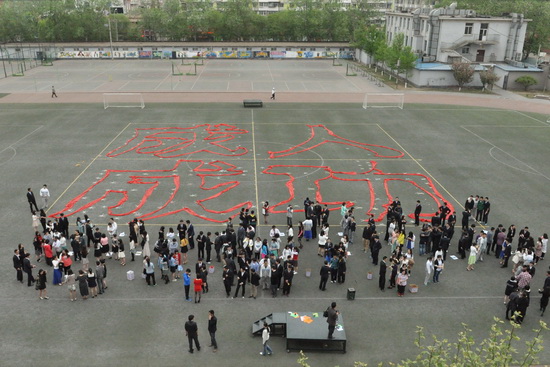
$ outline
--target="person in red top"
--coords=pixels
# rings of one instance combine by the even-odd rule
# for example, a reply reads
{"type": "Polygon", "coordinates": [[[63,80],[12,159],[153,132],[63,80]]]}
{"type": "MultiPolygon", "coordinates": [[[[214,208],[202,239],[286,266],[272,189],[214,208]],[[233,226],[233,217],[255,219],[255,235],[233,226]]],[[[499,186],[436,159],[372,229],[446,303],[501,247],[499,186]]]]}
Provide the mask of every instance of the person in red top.
{"type": "Polygon", "coordinates": [[[197,277],[198,278],[195,278],[193,282],[194,286],[195,298],[194,296],[195,303],[200,303],[201,298],[202,288],[203,283],[202,279],[197,277]]]}
{"type": "Polygon", "coordinates": [[[46,260],[46,264],[50,266],[53,266],[52,262],[53,258],[52,246],[51,245],[49,242],[49,240],[47,240],[43,242],[42,246],[44,254],[46,260]]]}
{"type": "Polygon", "coordinates": [[[63,263],[64,275],[68,275],[68,270],[70,270],[71,269],[72,261],[71,257],[69,255],[68,250],[64,250],[62,255],[61,260],[63,263]]]}

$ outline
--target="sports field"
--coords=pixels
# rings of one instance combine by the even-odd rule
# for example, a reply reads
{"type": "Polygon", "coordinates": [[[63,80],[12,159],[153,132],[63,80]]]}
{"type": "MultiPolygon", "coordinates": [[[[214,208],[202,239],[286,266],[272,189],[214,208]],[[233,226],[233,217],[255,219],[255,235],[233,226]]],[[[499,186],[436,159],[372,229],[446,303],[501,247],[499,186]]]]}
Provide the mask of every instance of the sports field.
{"type": "MultiPolygon", "coordinates": [[[[91,89],[81,88],[83,75],[69,70],[81,66],[101,80],[100,64],[77,61],[60,63],[69,75],[55,85],[60,98],[50,99],[51,79],[46,79],[33,91],[28,77],[0,80],[0,92],[11,93],[0,99],[1,144],[0,169],[3,180],[0,242],[4,244],[1,290],[3,365],[73,366],[78,365],[212,365],[229,361],[243,365],[293,366],[298,355],[284,352],[284,339],[272,338],[273,358],[259,356],[261,340],[250,335],[252,322],[272,312],[322,311],[335,299],[346,321],[348,353],[307,353],[312,366],[349,366],[359,360],[372,364],[412,357],[416,350],[413,344],[415,326],[425,326],[427,333],[453,339],[465,321],[478,337],[486,336],[494,316],[504,317],[502,298],[509,270],[499,268],[494,256],[467,273],[465,261],[448,259],[441,282],[399,299],[393,290],[378,291],[377,270],[361,249],[359,237],[351,247],[346,284],[331,284],[325,293],[317,290],[321,260],[316,254],[316,241],[305,244],[289,298],[272,298],[267,292],[256,299],[226,299],[222,284],[220,263],[209,279],[211,291],[197,304],[184,302],[181,281],[149,288],[141,279],[141,257],[123,267],[107,259],[109,290],[98,298],[70,303],[66,287],[53,287],[49,273],[49,301],[40,301],[33,288],[17,283],[10,259],[14,247],[21,242],[31,251],[32,226],[25,195],[28,186],[37,194],[42,184],[48,184],[53,200],[47,214],[66,213],[73,229],[76,217],[87,214],[104,231],[109,217],[116,217],[120,226],[135,217],[142,217],[153,239],[160,225],[175,227],[180,219],[190,219],[198,231],[218,231],[224,227],[223,221],[245,207],[257,210],[266,199],[274,209],[267,225],[260,225],[259,236],[266,236],[272,223],[284,229],[286,204],[295,205],[295,222],[303,217],[303,199],[314,197],[334,209],[329,220],[332,240],[337,240],[340,202],[347,201],[354,203],[359,236],[368,213],[382,219],[385,205],[398,195],[407,215],[413,212],[416,200],[421,200],[427,218],[445,200],[459,212],[468,194],[489,196],[492,204],[489,225],[528,225],[535,236],[548,232],[546,191],[550,178],[547,143],[550,139],[549,105],[534,103],[531,111],[522,103],[521,111],[489,107],[502,104],[505,99],[480,97],[485,106],[459,106],[460,98],[453,95],[453,104],[437,104],[441,95],[421,94],[425,103],[407,103],[419,95],[405,95],[405,109],[362,109],[363,93],[382,90],[366,78],[345,76],[345,70],[320,61],[311,64],[325,71],[314,74],[302,63],[270,62],[271,71],[280,64],[279,77],[264,83],[260,63],[223,61],[202,66],[204,73],[220,74],[207,85],[196,75],[197,91],[186,80],[177,85],[181,94],[161,93],[146,81],[146,65],[118,64],[122,75],[141,74],[139,87],[108,88],[109,78],[91,89]],[[146,108],[103,109],[102,92],[143,91],[146,108]],[[199,339],[205,348],[189,356],[183,325],[189,313],[195,314],[200,328],[199,339]],[[210,352],[206,329],[208,309],[217,310],[219,353],[210,352]],[[243,96],[263,96],[264,108],[246,110],[237,100],[243,96]],[[251,90],[228,83],[228,69],[238,69],[240,82],[251,78],[251,90]],[[174,103],[174,95],[194,101],[198,94],[205,103],[174,103]],[[276,81],[284,80],[288,88],[276,83],[277,100],[269,101],[270,90],[276,81]],[[345,300],[348,286],[358,290],[355,301],[345,300]],[[127,270],[135,270],[138,280],[126,281],[127,270]],[[367,280],[367,272],[375,273],[375,280],[367,280]],[[313,277],[305,277],[306,269],[312,269],[313,277]],[[341,103],[344,94],[350,103],[341,103]]],[[[521,335],[527,335],[538,323],[538,294],[534,292],[521,335]]],[[[424,276],[422,257],[418,257],[409,283],[421,284],[424,276]]],[[[532,288],[543,285],[547,259],[540,264],[532,288]]],[[[550,363],[549,348],[541,354],[541,363],[550,363]]],[[[41,68],[30,71],[39,74],[53,69],[41,68]]],[[[455,235],[451,244],[453,254],[459,235],[455,235]]],[[[389,248],[384,246],[381,255],[389,255],[389,248]]],[[[194,266],[196,251],[189,256],[194,266]]],[[[169,88],[166,80],[159,88],[169,88]]],[[[419,230],[408,226],[418,236],[419,230]]]]}

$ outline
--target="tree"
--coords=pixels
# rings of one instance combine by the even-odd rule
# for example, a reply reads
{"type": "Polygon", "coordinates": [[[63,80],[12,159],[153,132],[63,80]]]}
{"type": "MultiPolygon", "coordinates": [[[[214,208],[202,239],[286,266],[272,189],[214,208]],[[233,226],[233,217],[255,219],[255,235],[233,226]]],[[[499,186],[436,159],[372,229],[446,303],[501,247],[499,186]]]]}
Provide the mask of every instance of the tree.
{"type": "Polygon", "coordinates": [[[451,67],[453,72],[453,76],[457,82],[459,87],[459,92],[462,87],[466,84],[470,83],[473,79],[475,70],[471,66],[469,63],[457,63],[452,63],[451,67]]]}
{"type": "Polygon", "coordinates": [[[526,92],[530,86],[535,85],[539,82],[534,78],[531,76],[526,75],[516,79],[515,82],[522,85],[525,89],[526,92]]]}
{"type": "Polygon", "coordinates": [[[392,42],[391,46],[387,50],[387,64],[392,70],[396,70],[398,74],[401,73],[405,73],[407,78],[409,72],[414,66],[416,62],[417,57],[412,51],[412,47],[404,45],[404,36],[401,32],[395,36],[392,42]]]}
{"type": "MultiPolygon", "coordinates": [[[[471,336],[471,331],[466,324],[462,324],[463,330],[458,333],[458,341],[453,343],[445,339],[441,340],[434,336],[431,343],[424,345],[425,337],[423,328],[417,327],[417,336],[414,343],[421,352],[413,359],[404,360],[396,364],[389,362],[389,366],[400,367],[421,367],[444,366],[462,367],[473,366],[495,367],[515,365],[521,367],[528,367],[537,363],[537,356],[543,349],[543,333],[549,329],[544,321],[539,321],[539,327],[533,330],[535,336],[525,342],[525,350],[519,350],[515,347],[521,341],[516,332],[521,326],[513,321],[509,322],[510,328],[503,329],[504,322],[495,317],[488,337],[478,342],[471,336]]],[[[301,352],[297,363],[303,367],[311,367],[307,362],[307,357],[301,352]]],[[[359,367],[366,367],[365,363],[355,361],[354,366],[359,367]]],[[[383,362],[377,365],[382,366],[383,362]]]]}
{"type": "Polygon", "coordinates": [[[492,90],[495,83],[499,80],[500,80],[500,76],[496,75],[493,70],[492,68],[479,72],[481,82],[482,82],[484,88],[491,90],[492,90]]]}
{"type": "Polygon", "coordinates": [[[358,29],[355,33],[355,40],[354,45],[359,48],[365,51],[369,55],[373,58],[375,58],[379,48],[386,43],[386,37],[384,31],[380,28],[374,25],[372,25],[367,28],[358,29]]]}

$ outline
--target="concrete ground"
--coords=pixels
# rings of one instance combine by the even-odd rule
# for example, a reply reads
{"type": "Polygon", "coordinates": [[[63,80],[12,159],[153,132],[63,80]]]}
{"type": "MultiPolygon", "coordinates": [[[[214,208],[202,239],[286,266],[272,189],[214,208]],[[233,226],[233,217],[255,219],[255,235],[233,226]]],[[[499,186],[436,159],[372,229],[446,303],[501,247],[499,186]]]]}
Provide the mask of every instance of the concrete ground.
{"type": "MultiPolygon", "coordinates": [[[[109,290],[98,298],[70,303],[66,288],[48,284],[50,300],[39,300],[34,289],[17,283],[10,259],[17,242],[31,249],[32,229],[25,193],[28,186],[37,194],[42,184],[47,183],[53,195],[48,215],[60,211],[92,185],[102,182],[77,204],[86,204],[99,191],[125,189],[131,201],[117,208],[120,196],[112,195],[77,214],[87,213],[104,230],[110,205],[122,224],[134,215],[121,215],[143,196],[143,187],[127,183],[131,174],[173,169],[175,160],[185,159],[173,174],[180,177],[179,195],[171,204],[191,210],[148,220],[146,225],[153,235],[160,225],[175,226],[180,218],[192,220],[198,230],[218,231],[224,225],[192,216],[192,211],[218,221],[223,217],[201,209],[196,200],[210,198],[204,205],[210,210],[226,210],[232,204],[250,201],[255,208],[268,198],[273,205],[290,197],[286,176],[270,176],[264,171],[271,166],[295,178],[293,203],[299,210],[304,197],[320,193],[326,202],[355,201],[358,221],[364,221],[371,197],[374,201],[372,212],[379,215],[388,196],[399,196],[408,213],[420,197],[429,212],[436,206],[424,190],[430,181],[440,196],[458,209],[469,194],[489,195],[493,208],[489,224],[529,226],[535,236],[548,231],[546,219],[536,208],[546,208],[544,192],[550,177],[549,163],[541,158],[549,137],[546,116],[524,110],[527,102],[484,96],[485,106],[408,104],[403,110],[392,109],[362,110],[360,97],[369,89],[368,81],[359,93],[351,86],[330,92],[305,94],[322,99],[324,103],[292,103],[278,99],[261,109],[244,109],[235,100],[220,104],[217,98],[237,98],[231,94],[187,93],[178,96],[201,97],[210,104],[173,103],[176,93],[153,94],[151,87],[142,91],[155,98],[145,109],[103,109],[99,95],[58,85],[59,99],[51,101],[46,80],[40,93],[26,93],[25,78],[0,81],[0,91],[12,93],[0,99],[1,138],[0,171],[3,177],[0,195],[5,208],[0,217],[5,229],[0,232],[0,243],[4,243],[0,304],[2,308],[2,365],[63,366],[167,365],[209,365],[231,361],[246,366],[296,365],[297,353],[285,353],[284,339],[274,337],[270,343],[275,353],[271,358],[260,356],[261,340],[250,335],[252,322],[272,312],[320,310],[335,300],[346,320],[348,353],[307,353],[311,366],[352,366],[358,360],[373,364],[415,357],[414,332],[417,326],[425,327],[427,334],[454,340],[464,321],[477,339],[487,335],[494,316],[504,318],[502,299],[505,283],[511,272],[499,268],[496,258],[490,256],[472,272],[466,272],[464,260],[448,260],[439,284],[420,287],[419,293],[399,298],[392,290],[378,291],[377,269],[361,250],[359,240],[351,247],[346,284],[330,284],[326,292],[317,290],[320,261],[314,243],[306,243],[289,299],[262,293],[258,299],[226,299],[221,282],[221,264],[209,278],[211,290],[199,304],[183,302],[183,287],[180,281],[148,288],[142,279],[126,280],[126,271],[141,272],[141,257],[123,267],[107,259],[109,290]],[[204,123],[229,124],[247,132],[226,144],[231,148],[244,147],[249,152],[242,156],[198,152],[175,158],[129,153],[109,158],[108,153],[128,142],[142,128],[190,128],[204,123]],[[403,152],[403,158],[381,158],[357,145],[327,143],[295,156],[270,157],[268,152],[281,152],[307,140],[312,134],[307,125],[323,125],[339,137],[361,143],[374,144],[403,152]],[[196,160],[225,162],[243,173],[227,178],[227,168],[202,186],[237,181],[239,185],[224,197],[212,198],[212,190],[200,190],[196,160]],[[338,180],[357,177],[372,168],[373,160],[382,172],[404,174],[419,186],[396,180],[385,183],[382,176],[365,176],[373,186],[374,194],[368,194],[366,181],[338,180]],[[196,314],[203,350],[189,355],[183,325],[189,313],[196,314]],[[218,352],[212,354],[206,334],[207,310],[215,309],[219,319],[218,352]],[[343,92],[358,99],[349,104],[335,103],[343,92]],[[325,180],[326,167],[355,175],[336,174],[325,180]],[[357,289],[356,300],[345,300],[348,286],[357,289]],[[101,180],[109,170],[117,170],[106,180],[101,180]],[[500,109],[500,103],[519,111],[500,109]],[[374,280],[367,280],[367,272],[374,272],[374,280]],[[305,277],[306,269],[312,269],[312,278],[305,277]]],[[[538,296],[535,292],[520,336],[528,337],[538,323],[538,296]]],[[[162,206],[173,187],[162,181],[147,203],[153,210],[162,206]]],[[[417,92],[406,97],[424,96],[424,101],[450,100],[466,103],[471,99],[417,92]]],[[[417,256],[410,283],[422,284],[424,259],[417,256]]],[[[284,227],[285,214],[271,214],[268,226],[260,225],[260,236],[265,236],[271,224],[284,227]]],[[[547,265],[545,259],[538,268],[533,288],[541,286],[547,265]]],[[[338,211],[331,212],[331,238],[337,241],[338,211]]],[[[548,348],[540,356],[541,363],[550,363],[548,348]]],[[[257,93],[269,94],[271,85],[264,85],[257,93]]],[[[205,141],[197,140],[194,148],[205,148],[205,141]]],[[[544,104],[534,103],[531,110],[547,108],[544,104]]],[[[296,91],[294,102],[307,97],[296,91]]],[[[74,65],[65,61],[59,64],[68,70],[74,65]]],[[[144,215],[147,206],[133,212],[144,215]]],[[[196,250],[189,256],[194,266],[196,250]]],[[[197,136],[206,137],[202,128],[197,136]]],[[[451,247],[456,249],[456,234],[451,247]]],[[[77,82],[81,76],[71,75],[77,82]]],[[[418,229],[410,228],[418,237],[418,229]]]]}

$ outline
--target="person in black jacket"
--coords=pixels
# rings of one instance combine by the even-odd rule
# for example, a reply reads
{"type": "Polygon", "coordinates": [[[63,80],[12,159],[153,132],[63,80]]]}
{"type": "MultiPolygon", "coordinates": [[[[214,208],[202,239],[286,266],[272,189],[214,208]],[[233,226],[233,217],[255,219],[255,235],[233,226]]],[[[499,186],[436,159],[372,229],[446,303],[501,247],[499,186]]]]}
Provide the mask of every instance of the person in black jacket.
{"type": "Polygon", "coordinates": [[[245,287],[248,280],[248,273],[244,267],[241,267],[239,272],[237,274],[237,287],[234,296],[235,299],[238,295],[238,293],[242,286],[242,298],[245,298],[245,287]]]}
{"type": "Polygon", "coordinates": [[[422,205],[420,204],[420,200],[417,200],[415,209],[414,214],[415,222],[415,226],[419,226],[420,222],[420,216],[422,209],[422,205]]]}
{"type": "Polygon", "coordinates": [[[231,288],[233,281],[234,274],[230,268],[226,265],[225,264],[223,269],[222,276],[222,277],[226,292],[227,297],[230,297],[231,289],[231,288]]]}
{"type": "Polygon", "coordinates": [[[19,282],[23,283],[23,260],[20,254],[18,249],[14,249],[13,261],[13,265],[16,271],[16,277],[19,282]]]}
{"type": "Polygon", "coordinates": [[[372,246],[372,261],[374,265],[378,265],[378,261],[379,251],[381,250],[382,246],[378,238],[376,238],[372,246]]]}
{"type": "Polygon", "coordinates": [[[384,291],[385,289],[385,280],[387,268],[386,259],[387,261],[387,256],[384,256],[380,264],[379,273],[379,287],[381,291],[384,291]]]}
{"type": "Polygon", "coordinates": [[[322,266],[320,270],[320,274],[321,280],[320,279],[319,289],[323,291],[327,290],[326,289],[326,284],[327,284],[330,273],[330,266],[328,262],[329,261],[324,261],[324,265],[322,266]]]}
{"type": "Polygon", "coordinates": [[[33,205],[37,213],[39,210],[37,206],[36,201],[34,194],[31,189],[32,188],[28,188],[27,195],[27,199],[30,207],[31,213],[33,210],[33,205]]]}
{"type": "Polygon", "coordinates": [[[287,267],[283,274],[283,290],[282,294],[287,296],[288,298],[291,287],[293,279],[294,274],[294,270],[292,265],[287,263],[287,267]]]}
{"type": "Polygon", "coordinates": [[[32,273],[32,269],[37,266],[31,264],[30,261],[30,255],[29,253],[25,253],[22,264],[23,270],[28,276],[28,286],[30,287],[35,281],[35,280],[32,273]]]}
{"type": "Polygon", "coordinates": [[[218,349],[217,342],[215,336],[215,334],[217,330],[217,319],[215,315],[214,310],[210,310],[208,316],[208,329],[211,340],[211,345],[210,343],[209,347],[214,347],[213,352],[217,352],[217,347],[218,349]]]}
{"type": "Polygon", "coordinates": [[[199,352],[200,350],[200,344],[198,340],[198,328],[197,323],[193,321],[194,319],[194,315],[189,315],[188,320],[185,324],[186,335],[187,335],[189,343],[189,352],[193,354],[193,340],[194,342],[196,347],[199,352]]]}
{"type": "Polygon", "coordinates": [[[257,289],[260,284],[260,276],[253,268],[251,269],[250,270],[250,275],[251,291],[251,295],[248,297],[256,299],[257,293],[257,289]]]}

